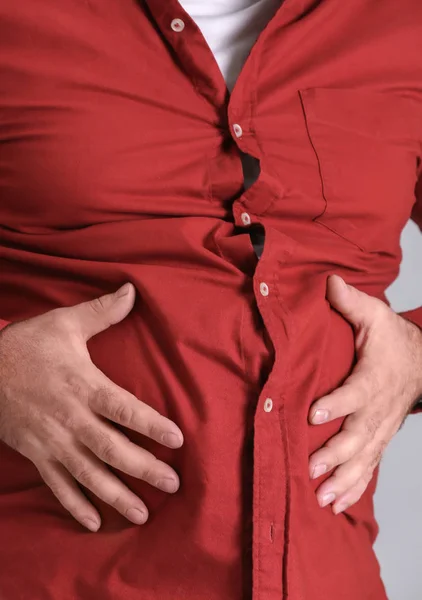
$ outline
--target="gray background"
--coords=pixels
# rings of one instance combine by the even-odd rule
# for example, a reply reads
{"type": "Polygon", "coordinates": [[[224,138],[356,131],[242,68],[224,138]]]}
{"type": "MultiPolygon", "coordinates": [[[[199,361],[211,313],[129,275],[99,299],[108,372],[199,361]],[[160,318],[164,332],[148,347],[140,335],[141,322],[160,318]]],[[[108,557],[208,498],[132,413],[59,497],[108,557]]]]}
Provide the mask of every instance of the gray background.
{"type": "MultiPolygon", "coordinates": [[[[382,576],[386,586],[389,600],[422,600],[422,467],[421,463],[422,451],[422,414],[409,416],[405,424],[387,448],[381,464],[379,482],[375,500],[375,509],[380,531],[375,547],[381,566],[382,576]]],[[[393,308],[397,311],[412,309],[422,305],[422,279],[421,274],[422,236],[414,222],[409,222],[404,231],[402,238],[403,260],[399,277],[389,289],[387,294],[393,308]]]]}

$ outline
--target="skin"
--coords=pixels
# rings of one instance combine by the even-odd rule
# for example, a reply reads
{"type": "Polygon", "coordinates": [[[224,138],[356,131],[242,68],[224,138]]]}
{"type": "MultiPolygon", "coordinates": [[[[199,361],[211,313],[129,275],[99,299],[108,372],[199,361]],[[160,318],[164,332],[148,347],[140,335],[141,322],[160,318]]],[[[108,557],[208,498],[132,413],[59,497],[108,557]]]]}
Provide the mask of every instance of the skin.
{"type": "Polygon", "coordinates": [[[101,523],[100,515],[81,490],[78,484],[83,485],[135,524],[144,524],[149,515],[144,502],[128,489],[106,466],[111,465],[168,493],[174,493],[179,488],[179,478],[171,467],[155,458],[153,454],[132,443],[113,423],[127,427],[171,448],[179,448],[183,443],[183,435],[177,425],[107,378],[91,361],[86,343],[89,338],[125,318],[134,305],[135,290],[132,284],[127,284],[117,292],[73,307],[56,309],[38,317],[7,326],[0,334],[0,439],[34,463],[45,482],[65,508],[87,529],[97,532],[101,523]]]}
{"type": "Polygon", "coordinates": [[[310,478],[316,478],[333,469],[333,473],[317,489],[317,500],[322,507],[332,504],[333,513],[338,514],[357,502],[367,487],[387,445],[402,425],[406,417],[422,395],[422,330],[414,324],[399,316],[383,302],[366,294],[347,284],[337,275],[329,277],[327,289],[327,298],[331,305],[351,323],[354,329],[357,363],[352,373],[340,388],[314,402],[309,411],[309,422],[317,426],[340,417],[345,417],[341,431],[310,457],[309,468],[310,478]]]}
{"type": "MultiPolygon", "coordinates": [[[[111,466],[173,494],[179,487],[179,478],[170,466],[156,459],[153,454],[132,443],[112,423],[127,427],[175,450],[183,444],[183,435],[177,425],[110,380],[92,363],[86,344],[91,337],[124,319],[134,307],[135,289],[131,283],[116,292],[72,307],[56,309],[38,317],[7,326],[0,334],[0,439],[33,462],[43,479],[63,506],[88,530],[97,531],[101,524],[100,514],[81,491],[80,483],[135,524],[145,523],[149,515],[144,502],[130,491],[106,466],[111,466]]],[[[316,491],[321,507],[332,503],[334,513],[340,512],[357,501],[365,490],[386,446],[398,430],[417,399],[422,395],[422,330],[395,313],[382,302],[346,285],[339,276],[331,276],[328,281],[327,299],[354,327],[358,362],[352,374],[341,387],[313,404],[309,414],[310,423],[317,425],[346,415],[341,431],[310,457],[310,477],[322,475],[321,467],[334,472],[316,491]]]]}

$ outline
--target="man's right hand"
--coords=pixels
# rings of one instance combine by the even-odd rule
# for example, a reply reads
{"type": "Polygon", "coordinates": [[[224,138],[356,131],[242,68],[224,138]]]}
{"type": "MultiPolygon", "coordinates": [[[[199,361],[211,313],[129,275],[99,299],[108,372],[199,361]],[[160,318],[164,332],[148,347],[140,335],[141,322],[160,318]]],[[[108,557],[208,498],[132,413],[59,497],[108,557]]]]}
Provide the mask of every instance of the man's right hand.
{"type": "Polygon", "coordinates": [[[10,325],[0,332],[0,439],[34,463],[43,479],[64,507],[83,525],[93,532],[99,529],[101,523],[99,513],[83,493],[78,482],[135,524],[147,521],[148,513],[145,504],[133,493],[107,468],[107,464],[167,492],[174,493],[179,488],[179,478],[172,468],[129,440],[112,422],[136,431],[170,448],[179,448],[183,443],[183,434],[174,423],[140,400],[108,379],[92,362],[86,344],[89,338],[124,319],[134,306],[135,290],[132,284],[127,284],[116,292],[72,307],[56,309],[37,317],[10,325]]]}

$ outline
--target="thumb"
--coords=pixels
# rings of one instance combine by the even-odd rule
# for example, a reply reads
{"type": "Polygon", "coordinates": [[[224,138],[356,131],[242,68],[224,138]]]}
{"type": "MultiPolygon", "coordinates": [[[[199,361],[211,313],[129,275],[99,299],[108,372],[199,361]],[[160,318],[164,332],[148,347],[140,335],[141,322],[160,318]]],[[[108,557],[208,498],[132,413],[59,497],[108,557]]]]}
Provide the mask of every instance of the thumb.
{"type": "Polygon", "coordinates": [[[337,275],[332,275],[328,277],[327,290],[327,298],[331,305],[356,327],[361,328],[373,325],[375,317],[379,315],[380,307],[383,303],[356,288],[345,283],[343,279],[337,275]]]}
{"type": "Polygon", "coordinates": [[[102,331],[115,324],[123,320],[133,308],[136,293],[133,284],[127,283],[113,293],[107,294],[92,300],[77,305],[71,308],[73,318],[77,327],[85,341],[102,331]]]}

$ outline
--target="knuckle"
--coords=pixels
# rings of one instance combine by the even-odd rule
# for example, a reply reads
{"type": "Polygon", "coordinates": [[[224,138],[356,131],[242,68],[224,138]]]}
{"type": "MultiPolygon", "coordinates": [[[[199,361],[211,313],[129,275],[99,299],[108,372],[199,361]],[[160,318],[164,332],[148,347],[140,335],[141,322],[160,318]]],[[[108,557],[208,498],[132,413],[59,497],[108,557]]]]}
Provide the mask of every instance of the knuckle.
{"type": "Polygon", "coordinates": [[[134,412],[133,408],[121,401],[116,402],[110,414],[112,420],[124,426],[130,427],[134,421],[134,412]]]}
{"type": "Polygon", "coordinates": [[[54,495],[61,501],[59,502],[65,503],[68,496],[69,496],[68,491],[62,483],[50,477],[47,481],[44,477],[45,482],[51,490],[54,495]]]}
{"type": "Polygon", "coordinates": [[[120,462],[118,459],[118,453],[114,444],[110,442],[110,443],[104,445],[101,451],[101,457],[104,461],[110,465],[116,465],[120,462]]]}
{"type": "Polygon", "coordinates": [[[84,425],[80,432],[81,438],[88,448],[94,452],[101,459],[111,465],[117,465],[118,461],[118,453],[114,442],[111,435],[96,424],[89,423],[89,424],[84,425]]]}
{"type": "Polygon", "coordinates": [[[91,401],[96,410],[108,415],[112,412],[113,408],[112,394],[110,389],[107,385],[101,384],[91,390],[91,401]]]}
{"type": "Polygon", "coordinates": [[[377,395],[377,394],[381,393],[385,386],[385,377],[381,375],[378,371],[373,370],[371,374],[370,389],[371,396],[377,395]]]}
{"type": "Polygon", "coordinates": [[[153,422],[154,421],[150,421],[145,424],[146,428],[146,434],[149,438],[154,439],[161,439],[162,435],[162,430],[157,423],[153,422]]]}
{"type": "Polygon", "coordinates": [[[80,483],[86,487],[91,489],[94,485],[94,475],[90,469],[86,467],[82,467],[82,468],[75,472],[75,477],[80,483]]]}
{"type": "Polygon", "coordinates": [[[147,482],[151,483],[155,483],[157,478],[157,474],[158,460],[154,457],[150,457],[150,459],[146,465],[142,468],[141,475],[141,479],[147,482]]]}
{"type": "Polygon", "coordinates": [[[344,462],[349,456],[351,454],[348,440],[343,439],[341,443],[333,438],[333,441],[328,441],[325,447],[329,450],[330,462],[335,465],[338,465],[344,462]]]}
{"type": "Polygon", "coordinates": [[[371,382],[361,380],[358,385],[354,392],[359,399],[361,406],[368,406],[373,395],[372,387],[373,387],[371,382]]]}
{"type": "Polygon", "coordinates": [[[354,486],[359,486],[359,482],[363,480],[366,475],[368,471],[368,464],[362,459],[359,460],[359,461],[355,463],[353,471],[354,473],[354,486]]]}
{"type": "Polygon", "coordinates": [[[75,415],[68,411],[64,406],[60,406],[53,410],[52,414],[52,418],[53,422],[58,423],[62,427],[67,430],[73,431],[76,427],[75,419],[75,415]]]}
{"type": "Polygon", "coordinates": [[[374,415],[369,415],[366,417],[365,424],[365,430],[366,434],[369,439],[373,439],[381,424],[381,420],[379,416],[376,414],[372,414],[374,415]]]}
{"type": "Polygon", "coordinates": [[[72,400],[76,397],[78,400],[86,398],[88,392],[89,386],[86,381],[79,372],[73,369],[71,370],[66,369],[62,374],[62,378],[65,391],[67,392],[69,396],[72,400]]]}
{"type": "Polygon", "coordinates": [[[370,462],[370,470],[374,470],[376,466],[380,463],[381,460],[385,449],[387,445],[387,444],[383,439],[377,446],[375,450],[372,454],[370,462]]]}
{"type": "Polygon", "coordinates": [[[91,391],[91,403],[93,408],[108,418],[116,423],[129,427],[132,425],[135,419],[135,409],[123,400],[125,399],[119,396],[107,385],[101,385],[91,391]]]}
{"type": "Polygon", "coordinates": [[[125,495],[121,490],[117,490],[110,498],[107,503],[114,508],[120,512],[125,512],[129,507],[129,502],[125,495]]]}
{"type": "Polygon", "coordinates": [[[72,472],[77,471],[80,464],[80,460],[76,458],[73,454],[64,450],[59,457],[60,462],[68,471],[72,473],[72,472]]]}
{"type": "Polygon", "coordinates": [[[343,462],[341,461],[340,455],[338,451],[334,451],[330,453],[330,464],[334,465],[332,466],[339,465],[343,462]]]}
{"type": "Polygon", "coordinates": [[[89,304],[89,308],[96,314],[103,314],[106,309],[106,307],[104,301],[102,297],[100,297],[92,300],[89,304]]]}
{"type": "Polygon", "coordinates": [[[98,444],[98,433],[95,426],[91,421],[89,422],[82,422],[79,424],[76,432],[78,441],[80,441],[91,449],[93,448],[93,446],[98,444]]]}
{"type": "Polygon", "coordinates": [[[87,466],[84,461],[77,456],[73,454],[69,453],[64,453],[60,459],[61,462],[72,475],[76,479],[81,483],[87,487],[89,487],[89,485],[92,481],[93,475],[91,471],[87,466]]]}
{"type": "Polygon", "coordinates": [[[72,330],[74,327],[74,320],[72,317],[72,312],[67,308],[63,307],[59,307],[50,311],[48,314],[48,318],[52,327],[67,331],[68,330],[72,330]]]}
{"type": "Polygon", "coordinates": [[[377,302],[373,309],[374,321],[379,319],[383,319],[388,315],[389,311],[388,307],[382,302],[377,302]]]}

